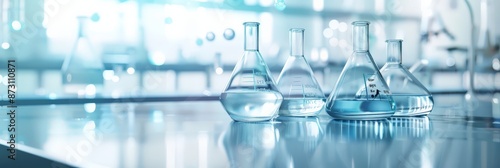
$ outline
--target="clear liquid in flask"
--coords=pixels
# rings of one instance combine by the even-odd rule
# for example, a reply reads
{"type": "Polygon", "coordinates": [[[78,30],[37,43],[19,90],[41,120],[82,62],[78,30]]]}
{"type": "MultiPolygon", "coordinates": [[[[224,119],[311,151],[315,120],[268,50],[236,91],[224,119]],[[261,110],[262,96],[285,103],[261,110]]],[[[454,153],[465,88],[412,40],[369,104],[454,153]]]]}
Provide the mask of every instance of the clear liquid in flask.
{"type": "Polygon", "coordinates": [[[387,40],[387,63],[382,67],[380,71],[389,87],[392,93],[392,96],[396,104],[396,111],[394,115],[399,117],[408,116],[420,116],[429,114],[433,107],[433,98],[430,92],[419,81],[416,77],[409,72],[406,68],[402,66],[402,40],[396,39],[392,40],[387,40]]]}
{"type": "Polygon", "coordinates": [[[271,116],[275,116],[276,110],[281,104],[280,93],[276,92],[264,91],[258,92],[251,90],[239,90],[234,90],[228,91],[221,94],[221,102],[230,116],[232,118],[238,121],[254,121],[269,120],[271,116]]]}
{"type": "Polygon", "coordinates": [[[231,77],[225,90],[220,97],[221,102],[226,111],[233,120],[250,122],[259,121],[264,121],[269,120],[275,117],[282,102],[282,96],[276,87],[273,79],[267,66],[258,49],[258,27],[259,23],[255,22],[245,22],[245,51],[243,56],[238,62],[233,70],[231,77]]]}
{"type": "Polygon", "coordinates": [[[304,49],[304,29],[300,28],[293,28],[289,30],[290,54],[278,78],[277,86],[283,97],[283,102],[279,111],[279,115],[284,116],[316,116],[323,108],[325,100],[326,99],[320,86],[314,76],[312,69],[304,57],[303,47],[304,49]]]}

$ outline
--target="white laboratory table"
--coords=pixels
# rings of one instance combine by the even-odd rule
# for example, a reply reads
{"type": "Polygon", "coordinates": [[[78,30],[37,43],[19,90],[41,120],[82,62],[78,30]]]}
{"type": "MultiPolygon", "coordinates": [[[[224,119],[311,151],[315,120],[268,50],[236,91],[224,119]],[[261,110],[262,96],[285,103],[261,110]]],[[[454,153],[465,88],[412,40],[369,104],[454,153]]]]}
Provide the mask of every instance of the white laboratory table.
{"type": "Polygon", "coordinates": [[[367,167],[384,167],[388,168],[415,167],[500,167],[500,124],[495,123],[500,119],[499,94],[481,94],[475,103],[466,103],[462,95],[453,94],[435,95],[435,108],[429,117],[395,118],[378,121],[348,121],[334,120],[323,111],[318,117],[300,118],[287,118],[279,117],[273,121],[252,123],[233,122],[218,101],[199,99],[187,99],[175,101],[105,103],[91,104],[26,105],[16,107],[16,161],[8,159],[9,123],[8,108],[2,105],[0,119],[0,167],[165,167],[367,167]]]}

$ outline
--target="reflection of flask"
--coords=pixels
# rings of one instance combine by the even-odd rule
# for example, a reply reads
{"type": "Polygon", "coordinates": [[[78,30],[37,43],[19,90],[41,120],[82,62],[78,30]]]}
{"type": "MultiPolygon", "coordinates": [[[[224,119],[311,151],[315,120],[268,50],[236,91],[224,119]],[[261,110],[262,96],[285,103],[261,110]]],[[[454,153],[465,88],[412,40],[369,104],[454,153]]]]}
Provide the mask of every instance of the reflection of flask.
{"type": "Polygon", "coordinates": [[[254,22],[245,22],[245,40],[244,44],[245,50],[243,57],[237,63],[233,71],[229,82],[226,88],[220,97],[220,101],[231,118],[237,121],[261,121],[268,120],[274,117],[280,106],[282,101],[282,96],[276,87],[270,72],[259,51],[259,46],[258,42],[259,32],[258,27],[260,23],[254,22]]]}
{"type": "Polygon", "coordinates": [[[368,36],[369,38],[369,22],[363,21],[352,22],[353,28],[353,53],[347,62],[341,74],[333,91],[328,98],[326,105],[326,111],[333,117],[343,119],[352,119],[365,120],[382,119],[387,118],[393,115],[395,111],[395,105],[388,87],[380,73],[369,51],[368,36]]]}
{"type": "MultiPolygon", "coordinates": [[[[430,163],[435,162],[434,158],[438,158],[441,150],[438,148],[441,144],[436,143],[434,137],[442,137],[439,135],[434,134],[431,138],[431,131],[435,133],[441,134],[432,130],[431,122],[427,116],[423,116],[419,117],[391,117],[390,119],[392,127],[392,131],[391,133],[393,140],[391,143],[390,148],[386,150],[387,153],[391,153],[392,156],[400,157],[401,162],[396,165],[382,166],[378,167],[409,167],[400,165],[414,165],[414,167],[426,167],[433,166],[425,164],[428,160],[430,163]],[[413,159],[415,158],[421,158],[419,159],[413,159]]],[[[446,128],[442,125],[440,128],[448,130],[454,130],[452,129],[446,128]]],[[[451,167],[447,164],[441,167],[451,167]]],[[[454,168],[458,166],[450,166],[454,168]]]]}
{"type": "Polygon", "coordinates": [[[390,120],[392,125],[393,131],[392,131],[394,140],[395,139],[410,139],[412,140],[416,138],[424,138],[428,136],[430,132],[431,128],[430,120],[427,116],[423,116],[421,117],[393,117],[388,120],[390,120]]]}
{"type": "Polygon", "coordinates": [[[292,116],[313,116],[318,114],[323,108],[325,98],[324,94],[315,78],[311,67],[305,59],[303,50],[304,44],[304,29],[293,28],[289,30],[290,51],[290,55],[280,74],[276,85],[283,96],[283,101],[279,111],[279,115],[292,116]]]}
{"type": "Polygon", "coordinates": [[[391,91],[394,100],[396,104],[396,111],[394,116],[412,116],[427,115],[433,108],[433,99],[431,94],[406,68],[402,66],[402,40],[387,40],[387,63],[382,67],[380,71],[389,87],[391,91]]]}
{"type": "Polygon", "coordinates": [[[104,81],[102,72],[104,68],[102,61],[98,55],[94,52],[90,42],[84,31],[85,27],[85,23],[88,19],[88,17],[79,16],[78,19],[79,24],[78,33],[78,37],[74,45],[70,55],[67,56],[64,60],[61,71],[62,71],[62,79],[64,87],[65,92],[72,94],[81,92],[86,90],[89,91],[89,86],[95,86],[90,89],[94,94],[97,88],[98,92],[102,87],[104,81]]]}
{"type": "Polygon", "coordinates": [[[334,119],[329,122],[326,128],[325,137],[322,144],[325,144],[320,154],[325,157],[321,160],[325,160],[324,165],[314,167],[402,167],[400,166],[394,165],[400,162],[394,162],[393,157],[386,157],[388,153],[392,153],[396,151],[390,151],[391,146],[394,142],[392,136],[391,137],[393,130],[390,121],[386,119],[373,121],[359,120],[336,120],[334,119]],[[387,161],[386,158],[392,158],[387,161]]]}
{"type": "Polygon", "coordinates": [[[275,162],[274,167],[289,167],[290,165],[294,165],[291,167],[313,167],[312,159],[317,148],[323,138],[323,131],[319,123],[319,119],[316,117],[285,117],[281,116],[276,119],[280,123],[276,126],[278,129],[280,138],[277,146],[277,150],[275,162]]]}
{"type": "Polygon", "coordinates": [[[249,123],[243,122],[232,122],[230,126],[223,136],[223,144],[231,167],[271,167],[272,162],[274,161],[273,156],[275,146],[278,140],[273,124],[269,122],[253,122],[249,123]]]}

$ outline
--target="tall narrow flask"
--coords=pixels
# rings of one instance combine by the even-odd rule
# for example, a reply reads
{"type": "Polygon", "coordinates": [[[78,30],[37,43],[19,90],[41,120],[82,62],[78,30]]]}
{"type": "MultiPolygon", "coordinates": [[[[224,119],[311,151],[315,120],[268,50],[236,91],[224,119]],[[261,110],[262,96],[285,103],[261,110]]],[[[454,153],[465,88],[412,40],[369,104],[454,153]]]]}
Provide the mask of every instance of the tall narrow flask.
{"type": "Polygon", "coordinates": [[[429,114],[433,107],[433,98],[431,94],[424,85],[420,83],[418,79],[411,74],[406,68],[402,66],[402,40],[395,39],[393,40],[387,40],[387,63],[382,67],[380,71],[389,87],[392,93],[392,96],[396,104],[396,111],[394,116],[420,116],[429,114]]]}
{"type": "Polygon", "coordinates": [[[104,81],[103,74],[104,66],[102,61],[100,57],[95,52],[92,46],[90,41],[85,32],[86,22],[88,21],[88,17],[82,16],[77,17],[79,25],[78,28],[78,36],[70,54],[65,58],[61,69],[62,73],[62,81],[65,92],[69,94],[81,93],[86,91],[95,92],[101,90],[104,81]]]}
{"type": "Polygon", "coordinates": [[[262,121],[269,120],[275,117],[282,102],[282,95],[278,90],[272,77],[267,65],[264,60],[259,51],[259,22],[245,22],[244,25],[244,49],[245,49],[243,57],[238,62],[234,68],[226,89],[221,93],[220,100],[226,111],[233,120],[250,122],[257,121],[262,121]]]}
{"type": "Polygon", "coordinates": [[[314,76],[312,69],[304,57],[304,29],[298,28],[293,28],[289,30],[290,54],[280,74],[276,85],[283,96],[283,101],[280,108],[279,113],[280,116],[315,116],[323,109],[324,103],[326,98],[320,86],[314,76]]]}
{"type": "Polygon", "coordinates": [[[343,69],[335,87],[326,102],[326,110],[328,114],[335,118],[341,119],[364,120],[373,120],[384,119],[392,116],[395,111],[395,105],[388,86],[382,76],[369,51],[369,44],[368,40],[369,34],[369,22],[363,21],[357,21],[352,23],[353,27],[353,47],[354,51],[343,69]]]}

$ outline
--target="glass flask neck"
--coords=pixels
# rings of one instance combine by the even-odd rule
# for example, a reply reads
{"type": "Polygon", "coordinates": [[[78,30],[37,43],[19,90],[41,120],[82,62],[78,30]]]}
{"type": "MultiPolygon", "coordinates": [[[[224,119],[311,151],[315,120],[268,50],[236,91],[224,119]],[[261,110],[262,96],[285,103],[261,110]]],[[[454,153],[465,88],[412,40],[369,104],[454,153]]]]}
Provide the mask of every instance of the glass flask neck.
{"type": "Polygon", "coordinates": [[[289,30],[289,34],[290,50],[290,56],[304,56],[303,47],[304,49],[304,29],[300,28],[293,28],[289,30]]]}
{"type": "Polygon", "coordinates": [[[87,17],[83,16],[79,16],[77,17],[78,21],[78,37],[81,38],[79,37],[84,37],[86,36],[85,31],[86,27],[86,23],[88,19],[87,17]]]}
{"type": "Polygon", "coordinates": [[[369,37],[369,22],[365,21],[357,21],[352,23],[353,27],[353,48],[355,52],[367,52],[369,49],[369,41],[368,43],[369,37]]]}
{"type": "Polygon", "coordinates": [[[402,40],[396,39],[392,40],[388,40],[386,41],[387,45],[387,63],[398,64],[402,64],[402,40]]]}
{"type": "Polygon", "coordinates": [[[245,29],[244,30],[244,47],[245,51],[258,51],[259,49],[259,23],[257,22],[245,22],[244,25],[245,29]]]}

